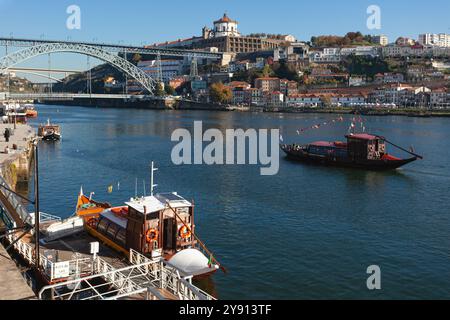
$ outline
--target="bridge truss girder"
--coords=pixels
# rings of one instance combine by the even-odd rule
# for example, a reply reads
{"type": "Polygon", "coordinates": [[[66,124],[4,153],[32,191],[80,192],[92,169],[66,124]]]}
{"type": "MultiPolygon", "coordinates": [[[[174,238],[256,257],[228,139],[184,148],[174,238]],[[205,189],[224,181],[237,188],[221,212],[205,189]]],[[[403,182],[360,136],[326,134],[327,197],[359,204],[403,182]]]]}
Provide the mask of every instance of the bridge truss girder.
{"type": "Polygon", "coordinates": [[[45,54],[62,52],[77,53],[86,55],[97,58],[112,65],[121,70],[137,81],[139,83],[152,95],[154,94],[156,86],[156,81],[149,76],[143,71],[125,59],[119,56],[106,51],[100,48],[83,44],[58,42],[53,43],[48,43],[34,46],[8,54],[7,56],[0,58],[0,74],[6,73],[8,69],[28,59],[45,54]]]}

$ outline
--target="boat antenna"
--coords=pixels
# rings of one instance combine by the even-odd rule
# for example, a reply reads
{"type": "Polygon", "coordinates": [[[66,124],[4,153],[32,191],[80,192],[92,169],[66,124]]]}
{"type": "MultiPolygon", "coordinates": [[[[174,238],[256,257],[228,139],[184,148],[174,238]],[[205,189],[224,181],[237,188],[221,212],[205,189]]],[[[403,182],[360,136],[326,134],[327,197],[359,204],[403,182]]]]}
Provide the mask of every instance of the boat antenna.
{"type": "Polygon", "coordinates": [[[158,186],[156,185],[158,184],[154,184],[154,172],[158,170],[159,169],[154,167],[154,163],[152,160],[151,165],[151,181],[150,185],[151,189],[151,196],[153,196],[154,187],[158,186]]]}
{"type": "Polygon", "coordinates": [[[143,194],[145,198],[146,194],[146,188],[145,179],[143,179],[143,192],[145,194],[143,194]]]}
{"type": "Polygon", "coordinates": [[[135,198],[137,198],[137,183],[138,179],[136,177],[135,179],[135,198]]]}

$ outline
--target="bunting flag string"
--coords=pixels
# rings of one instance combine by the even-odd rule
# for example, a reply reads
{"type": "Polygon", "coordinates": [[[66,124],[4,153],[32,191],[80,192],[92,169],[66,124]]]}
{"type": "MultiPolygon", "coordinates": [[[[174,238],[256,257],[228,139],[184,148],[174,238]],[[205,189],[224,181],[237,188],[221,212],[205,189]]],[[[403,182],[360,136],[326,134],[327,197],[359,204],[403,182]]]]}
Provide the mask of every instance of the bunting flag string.
{"type": "Polygon", "coordinates": [[[355,133],[356,128],[358,123],[359,123],[361,128],[362,132],[365,132],[366,128],[364,124],[364,122],[361,116],[359,114],[358,117],[353,117],[350,125],[348,129],[348,132],[351,133],[355,133]]]}
{"type": "Polygon", "coordinates": [[[342,116],[339,117],[330,121],[317,124],[313,125],[309,127],[303,128],[296,131],[298,135],[312,129],[318,129],[324,126],[325,126],[339,122],[343,122],[344,120],[342,116]]]}

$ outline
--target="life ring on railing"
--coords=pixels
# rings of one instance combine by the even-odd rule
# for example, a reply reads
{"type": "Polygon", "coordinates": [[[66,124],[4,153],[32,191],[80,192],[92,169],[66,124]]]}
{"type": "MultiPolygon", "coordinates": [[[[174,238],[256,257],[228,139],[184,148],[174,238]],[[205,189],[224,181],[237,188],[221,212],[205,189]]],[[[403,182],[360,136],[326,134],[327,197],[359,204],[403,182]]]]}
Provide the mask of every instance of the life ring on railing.
{"type": "Polygon", "coordinates": [[[146,233],[146,240],[149,244],[150,243],[154,241],[157,241],[158,239],[159,232],[155,229],[149,229],[146,233]]]}
{"type": "Polygon", "coordinates": [[[87,220],[87,225],[91,228],[95,228],[98,222],[98,219],[96,218],[91,218],[87,220]]]}
{"type": "Polygon", "coordinates": [[[185,225],[183,225],[179,230],[179,236],[184,239],[187,239],[191,237],[191,232],[189,228],[185,225]]]}

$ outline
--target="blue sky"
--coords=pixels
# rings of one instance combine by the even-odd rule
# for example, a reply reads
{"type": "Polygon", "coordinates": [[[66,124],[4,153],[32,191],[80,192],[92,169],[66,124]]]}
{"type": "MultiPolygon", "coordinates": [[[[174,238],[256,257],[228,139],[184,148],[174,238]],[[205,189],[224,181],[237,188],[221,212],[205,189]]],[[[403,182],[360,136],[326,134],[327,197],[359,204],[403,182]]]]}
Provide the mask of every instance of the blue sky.
{"type": "MultiPolygon", "coordinates": [[[[446,0],[395,0],[351,0],[339,1],[323,0],[319,1],[285,0],[280,1],[252,0],[224,0],[220,1],[194,0],[147,1],[65,0],[0,0],[0,36],[6,36],[54,39],[65,39],[133,44],[139,45],[199,35],[203,26],[212,26],[212,21],[219,17],[226,11],[230,17],[239,21],[239,30],[244,34],[256,32],[292,34],[301,40],[309,40],[312,35],[329,34],[343,35],[348,31],[360,31],[365,34],[387,34],[392,41],[399,36],[406,36],[417,38],[418,33],[431,32],[450,32],[450,1],[446,0]],[[67,16],[66,8],[74,3],[81,8],[81,30],[67,30],[66,25],[67,16]],[[366,26],[367,14],[367,7],[374,4],[381,8],[381,30],[368,30],[366,26]]],[[[74,58],[70,65],[76,65],[80,59],[74,58]]]]}

